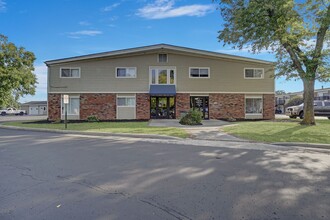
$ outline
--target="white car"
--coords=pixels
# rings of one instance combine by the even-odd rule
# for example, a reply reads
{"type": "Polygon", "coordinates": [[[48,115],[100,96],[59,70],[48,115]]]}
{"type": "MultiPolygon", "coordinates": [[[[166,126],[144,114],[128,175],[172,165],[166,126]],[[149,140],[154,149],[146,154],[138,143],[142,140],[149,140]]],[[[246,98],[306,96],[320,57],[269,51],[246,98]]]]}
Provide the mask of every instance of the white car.
{"type": "Polygon", "coordinates": [[[15,108],[8,108],[4,110],[1,110],[1,114],[2,116],[9,115],[22,115],[26,114],[26,111],[24,110],[19,110],[15,108]]]}

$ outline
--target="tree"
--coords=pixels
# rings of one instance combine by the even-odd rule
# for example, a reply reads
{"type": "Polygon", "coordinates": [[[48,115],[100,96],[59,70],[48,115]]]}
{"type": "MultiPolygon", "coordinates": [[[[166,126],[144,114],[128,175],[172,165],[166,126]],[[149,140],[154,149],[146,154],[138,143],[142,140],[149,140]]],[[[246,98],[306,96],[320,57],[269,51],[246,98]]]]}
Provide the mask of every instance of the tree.
{"type": "Polygon", "coordinates": [[[315,125],[313,101],[314,97],[314,88],[315,80],[324,81],[329,81],[330,77],[329,71],[330,65],[328,61],[329,57],[329,36],[330,14],[330,0],[307,0],[303,1],[285,0],[275,0],[271,1],[257,0],[219,0],[219,8],[224,20],[224,27],[219,32],[218,38],[226,44],[232,44],[236,48],[251,47],[252,52],[257,53],[263,50],[270,50],[276,53],[277,60],[276,71],[276,76],[284,76],[288,79],[293,78],[297,78],[302,80],[304,88],[304,119],[301,123],[307,125],[315,125]],[[328,43],[327,47],[324,43],[328,43]]]}
{"type": "Polygon", "coordinates": [[[25,50],[23,47],[16,47],[14,43],[9,42],[6,36],[0,34],[0,106],[7,106],[14,101],[17,101],[21,96],[29,94],[34,95],[37,81],[36,75],[33,73],[34,69],[33,62],[34,64],[35,57],[33,53],[25,50]]]}
{"type": "Polygon", "coordinates": [[[284,95],[287,93],[283,90],[278,90],[274,92],[276,93],[274,94],[279,95],[284,95]]]}

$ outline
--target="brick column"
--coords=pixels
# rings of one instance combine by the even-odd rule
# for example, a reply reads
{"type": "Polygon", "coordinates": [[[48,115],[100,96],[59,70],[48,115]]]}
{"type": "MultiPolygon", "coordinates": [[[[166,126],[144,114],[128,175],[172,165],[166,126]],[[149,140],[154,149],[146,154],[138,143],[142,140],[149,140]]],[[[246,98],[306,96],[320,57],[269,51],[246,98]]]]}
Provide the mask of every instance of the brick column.
{"type": "Polygon", "coordinates": [[[48,118],[50,121],[54,121],[62,119],[61,118],[61,94],[48,94],[48,118]]]}
{"type": "Polygon", "coordinates": [[[149,120],[150,118],[150,95],[146,93],[137,93],[136,96],[136,119],[141,120],[149,120]]]}
{"type": "Polygon", "coordinates": [[[244,119],[245,117],[245,112],[244,108],[245,104],[245,98],[244,94],[209,94],[209,111],[210,119],[229,119],[227,118],[244,119]]]}
{"type": "Polygon", "coordinates": [[[180,119],[181,113],[182,112],[188,112],[190,109],[190,94],[184,93],[177,93],[176,96],[176,119],[180,119]]]}
{"type": "Polygon", "coordinates": [[[116,94],[81,94],[80,97],[80,120],[86,120],[88,116],[93,115],[97,116],[100,120],[112,120],[116,119],[116,94]]]}
{"type": "Polygon", "coordinates": [[[273,94],[264,94],[263,97],[263,119],[275,119],[275,95],[273,94]]]}

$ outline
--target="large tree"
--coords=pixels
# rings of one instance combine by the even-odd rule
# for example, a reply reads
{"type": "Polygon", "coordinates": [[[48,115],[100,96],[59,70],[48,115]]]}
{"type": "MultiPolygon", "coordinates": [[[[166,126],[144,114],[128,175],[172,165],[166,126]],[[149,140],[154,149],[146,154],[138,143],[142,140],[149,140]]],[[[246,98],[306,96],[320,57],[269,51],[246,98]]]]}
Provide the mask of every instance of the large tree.
{"type": "Polygon", "coordinates": [[[274,0],[270,1],[260,0],[219,0],[219,6],[224,22],[223,29],[219,31],[219,40],[224,42],[224,44],[230,44],[237,48],[241,49],[248,46],[252,52],[257,53],[264,50],[272,50],[277,54],[276,76],[284,76],[288,79],[293,78],[301,78],[304,88],[304,118],[301,124],[311,125],[315,124],[313,103],[314,95],[314,86],[316,80],[325,81],[329,81],[330,77],[329,50],[330,1],[330,0],[274,0]]]}
{"type": "Polygon", "coordinates": [[[9,42],[6,36],[0,34],[0,106],[6,106],[12,102],[13,100],[17,100],[21,96],[29,94],[34,95],[37,81],[36,75],[33,73],[34,69],[33,64],[35,60],[35,57],[33,53],[25,50],[23,47],[16,47],[14,43],[9,42]]]}

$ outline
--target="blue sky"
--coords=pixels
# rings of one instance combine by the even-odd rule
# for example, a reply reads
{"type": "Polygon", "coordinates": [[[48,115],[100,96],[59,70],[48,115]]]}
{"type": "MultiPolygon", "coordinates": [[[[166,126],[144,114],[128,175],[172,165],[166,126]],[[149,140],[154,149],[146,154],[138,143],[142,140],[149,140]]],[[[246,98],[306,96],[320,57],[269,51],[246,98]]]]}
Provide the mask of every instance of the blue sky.
{"type": "MultiPolygon", "coordinates": [[[[35,53],[37,59],[35,63],[36,72],[39,82],[35,96],[27,96],[21,99],[22,102],[37,100],[46,100],[46,73],[47,69],[43,62],[47,60],[134,47],[163,43],[250,57],[272,61],[276,60],[275,56],[266,52],[258,54],[251,54],[246,48],[240,51],[234,50],[229,46],[223,47],[223,43],[217,41],[217,36],[222,24],[222,20],[216,4],[212,3],[212,0],[201,1],[191,0],[96,0],[92,1],[76,0],[64,0],[48,1],[34,0],[30,1],[16,0],[0,0],[0,33],[8,36],[10,41],[35,53]]],[[[276,90],[284,90],[288,92],[299,91],[303,89],[301,81],[286,81],[282,79],[276,79],[276,90]]],[[[330,83],[317,83],[315,88],[330,87],[330,83]]]]}

